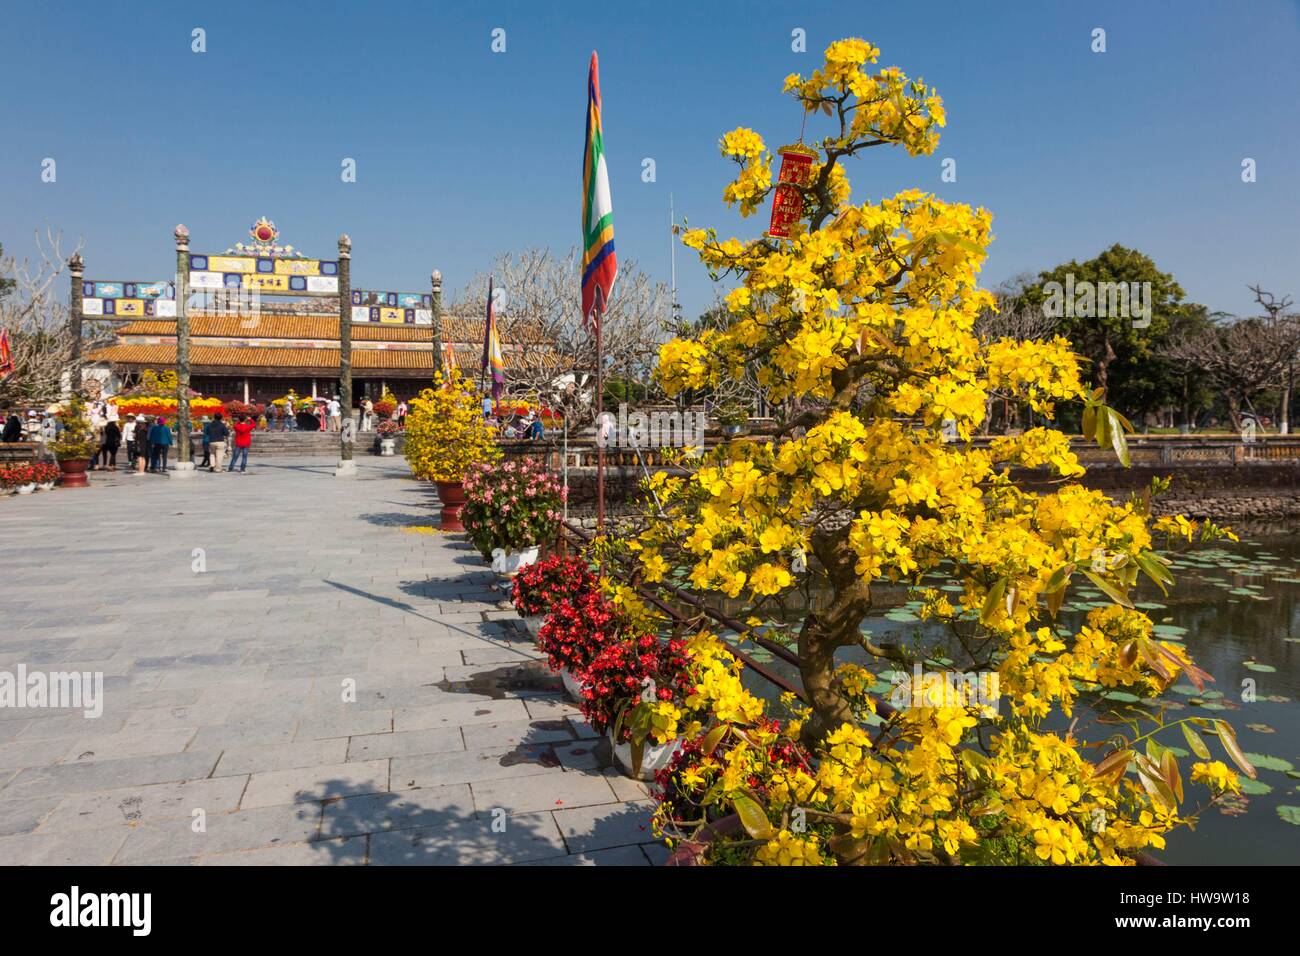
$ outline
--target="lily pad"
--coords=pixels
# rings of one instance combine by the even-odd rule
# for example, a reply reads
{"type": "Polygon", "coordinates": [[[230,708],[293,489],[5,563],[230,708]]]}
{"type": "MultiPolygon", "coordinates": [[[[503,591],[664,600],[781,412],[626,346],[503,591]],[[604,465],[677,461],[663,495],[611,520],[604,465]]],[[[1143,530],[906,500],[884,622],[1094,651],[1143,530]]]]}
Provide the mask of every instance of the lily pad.
{"type": "Polygon", "coordinates": [[[1276,673],[1276,668],[1271,665],[1265,664],[1255,661],[1244,661],[1243,666],[1252,671],[1262,673],[1276,673]]]}
{"type": "Polygon", "coordinates": [[[1294,769],[1294,765],[1285,759],[1269,755],[1247,752],[1245,756],[1255,768],[1281,772],[1285,773],[1294,769]]]}
{"type": "Polygon", "coordinates": [[[1300,806],[1281,805],[1276,808],[1278,816],[1284,821],[1293,825],[1300,826],[1300,806]]]}
{"type": "Polygon", "coordinates": [[[1273,791],[1273,787],[1267,783],[1257,780],[1252,780],[1243,776],[1239,776],[1239,780],[1242,792],[1249,795],[1267,795],[1273,791]]]}

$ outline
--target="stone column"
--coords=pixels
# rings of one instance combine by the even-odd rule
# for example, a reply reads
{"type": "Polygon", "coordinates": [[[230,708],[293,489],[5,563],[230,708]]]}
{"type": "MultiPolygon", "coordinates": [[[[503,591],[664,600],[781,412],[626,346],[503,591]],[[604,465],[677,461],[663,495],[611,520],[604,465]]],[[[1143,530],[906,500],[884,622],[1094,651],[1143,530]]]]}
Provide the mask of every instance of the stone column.
{"type": "Polygon", "coordinates": [[[190,407],[188,394],[190,381],[190,331],[187,311],[189,263],[189,231],[182,223],[174,231],[176,254],[176,333],[177,414],[176,418],[177,444],[177,459],[167,474],[173,478],[189,478],[195,475],[195,466],[192,460],[190,407]]]}
{"type": "Polygon", "coordinates": [[[83,288],[84,262],[79,252],[72,254],[68,261],[71,284],[69,326],[72,340],[69,367],[69,387],[71,392],[80,392],[82,385],[82,360],[83,288]]]}
{"type": "Polygon", "coordinates": [[[442,277],[440,271],[435,269],[431,274],[431,302],[432,332],[434,356],[433,367],[435,375],[443,369],[443,344],[441,320],[442,314],[442,277]]]}
{"type": "Polygon", "coordinates": [[[340,401],[342,408],[342,424],[340,438],[340,460],[335,473],[335,477],[354,477],[356,470],[353,454],[355,438],[355,424],[352,414],[352,361],[350,259],[351,241],[345,233],[338,240],[339,329],[340,349],[340,401]]]}

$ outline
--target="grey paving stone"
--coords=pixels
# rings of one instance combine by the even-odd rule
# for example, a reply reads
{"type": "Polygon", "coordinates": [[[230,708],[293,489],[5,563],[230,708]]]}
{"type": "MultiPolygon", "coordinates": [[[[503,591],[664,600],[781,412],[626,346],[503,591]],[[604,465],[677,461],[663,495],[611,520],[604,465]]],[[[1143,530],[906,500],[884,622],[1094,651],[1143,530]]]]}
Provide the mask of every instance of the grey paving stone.
{"type": "Polygon", "coordinates": [[[321,839],[402,829],[448,826],[473,820],[475,816],[474,802],[468,785],[460,785],[347,797],[326,803],[321,825],[321,839]]]}
{"type": "Polygon", "coordinates": [[[110,830],[98,830],[70,837],[64,834],[28,834],[0,837],[0,860],[7,866],[98,866],[110,864],[123,844],[129,831],[125,828],[115,828],[110,830]]]}
{"type": "Polygon", "coordinates": [[[61,799],[40,825],[40,832],[62,832],[124,825],[135,825],[173,818],[192,819],[195,809],[209,814],[229,812],[236,809],[247,782],[246,776],[144,786],[76,795],[61,799]]]}
{"type": "Polygon", "coordinates": [[[514,720],[527,720],[529,716],[522,701],[517,699],[485,700],[474,699],[436,704],[424,707],[398,708],[393,713],[393,730],[398,731],[422,730],[443,727],[462,726],[479,723],[497,723],[514,720]]]}
{"type": "Polygon", "coordinates": [[[292,743],[230,748],[223,753],[213,773],[214,777],[303,768],[345,762],[348,752],[348,741],[344,738],[325,740],[297,741],[292,743]]]}
{"type": "Polygon", "coordinates": [[[475,808],[481,813],[501,808],[512,814],[557,810],[575,807],[615,803],[620,800],[603,775],[596,773],[571,772],[558,775],[530,776],[475,782],[471,785],[475,808]]]}
{"type": "Polygon", "coordinates": [[[348,761],[404,756],[464,751],[466,749],[460,727],[448,727],[423,730],[353,736],[348,744],[347,757],[348,761]]]}
{"type": "Polygon", "coordinates": [[[496,750],[399,757],[393,758],[391,772],[392,789],[396,791],[536,775],[558,775],[562,773],[549,746],[516,748],[512,750],[496,750]]]}
{"type": "Polygon", "coordinates": [[[465,725],[461,729],[467,750],[483,750],[512,747],[523,744],[538,744],[571,743],[575,738],[564,720],[547,720],[543,719],[465,725]]]}
{"type": "Polygon", "coordinates": [[[195,832],[190,819],[180,818],[152,823],[136,828],[124,828],[126,838],[114,861],[120,864],[137,864],[182,857],[201,857],[211,854],[304,842],[315,838],[319,831],[320,804],[291,804],[207,815],[204,832],[195,832]]]}
{"type": "Polygon", "coordinates": [[[364,709],[349,707],[346,712],[329,714],[308,714],[301,717],[295,740],[318,740],[389,732],[393,726],[393,715],[389,709],[364,709]]]}
{"type": "Polygon", "coordinates": [[[493,832],[493,820],[477,820],[451,826],[371,834],[370,839],[370,864],[375,865],[495,865],[527,862],[565,855],[567,851],[551,814],[542,813],[505,818],[505,832],[493,832]]]}
{"type": "Polygon", "coordinates": [[[50,796],[33,797],[13,799],[0,799],[0,837],[32,832],[59,802],[59,798],[50,796]]]}
{"type": "Polygon", "coordinates": [[[204,855],[195,860],[197,864],[203,866],[310,866],[363,865],[367,862],[368,841],[366,836],[286,844],[276,846],[204,855]]]}
{"type": "Polygon", "coordinates": [[[622,846],[585,853],[571,854],[561,857],[553,857],[521,864],[525,866],[647,866],[651,863],[640,846],[622,846]]]}
{"type": "Polygon", "coordinates": [[[0,791],[0,798],[49,794],[69,794],[100,790],[118,789],[136,785],[207,778],[220,756],[212,752],[198,752],[89,762],[23,770],[0,791]]]}
{"type": "Polygon", "coordinates": [[[581,853],[612,847],[654,842],[656,838],[651,830],[650,817],[654,807],[651,801],[633,803],[620,803],[555,811],[554,816],[570,852],[581,853]]]}
{"type": "Polygon", "coordinates": [[[320,801],[342,796],[389,791],[389,761],[382,759],[252,774],[241,802],[243,808],[263,807],[297,802],[320,801]]]}
{"type": "Polygon", "coordinates": [[[78,739],[68,750],[63,759],[63,763],[78,763],[152,755],[181,753],[196,732],[196,727],[162,730],[122,730],[115,734],[78,739]]]}

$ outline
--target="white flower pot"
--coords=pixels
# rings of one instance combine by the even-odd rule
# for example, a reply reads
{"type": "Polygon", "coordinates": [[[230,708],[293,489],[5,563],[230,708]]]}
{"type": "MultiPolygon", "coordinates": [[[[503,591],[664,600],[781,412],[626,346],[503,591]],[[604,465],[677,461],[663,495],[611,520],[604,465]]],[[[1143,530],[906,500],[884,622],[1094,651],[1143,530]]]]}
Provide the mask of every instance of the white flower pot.
{"type": "Polygon", "coordinates": [[[492,570],[501,576],[509,578],[514,576],[522,568],[534,563],[538,560],[539,546],[533,546],[518,552],[507,552],[501,548],[492,549],[492,570]]]}
{"type": "Polygon", "coordinates": [[[40,483],[38,487],[40,490],[45,491],[52,490],[55,486],[55,481],[50,481],[48,482],[40,483]]]}
{"type": "Polygon", "coordinates": [[[632,769],[632,755],[630,742],[615,743],[612,728],[607,734],[611,743],[614,759],[620,770],[627,776],[646,781],[652,781],[657,771],[668,766],[683,743],[682,738],[674,738],[665,744],[657,744],[648,738],[643,750],[640,772],[634,775],[632,769]]]}
{"type": "Polygon", "coordinates": [[[561,668],[560,673],[565,690],[573,701],[580,702],[584,699],[582,695],[582,683],[566,668],[561,668]]]}
{"type": "Polygon", "coordinates": [[[393,456],[395,453],[395,440],[390,438],[380,438],[380,456],[393,456]]]}
{"type": "Polygon", "coordinates": [[[546,619],[546,615],[541,614],[535,615],[527,615],[522,618],[526,628],[532,637],[536,638],[539,634],[542,627],[546,619]]]}
{"type": "Polygon", "coordinates": [[[27,495],[33,493],[36,489],[36,484],[33,482],[18,486],[15,493],[22,495],[27,495]]]}

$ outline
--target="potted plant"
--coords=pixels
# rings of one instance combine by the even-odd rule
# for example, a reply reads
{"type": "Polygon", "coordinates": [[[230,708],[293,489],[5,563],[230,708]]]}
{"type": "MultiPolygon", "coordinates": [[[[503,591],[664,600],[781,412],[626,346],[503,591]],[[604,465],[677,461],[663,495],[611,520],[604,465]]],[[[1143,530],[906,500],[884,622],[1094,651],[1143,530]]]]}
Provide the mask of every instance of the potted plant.
{"type": "Polygon", "coordinates": [[[512,577],[520,568],[536,562],[540,545],[550,541],[558,529],[565,492],[558,480],[540,461],[526,458],[473,465],[467,471],[464,484],[466,503],[461,512],[461,520],[471,540],[482,555],[492,560],[494,570],[503,577],[512,577]]]}
{"type": "Polygon", "coordinates": [[[48,462],[38,462],[33,465],[37,487],[41,490],[52,490],[59,476],[59,469],[56,464],[48,462]]]}
{"type": "Polygon", "coordinates": [[[16,483],[17,477],[13,471],[12,466],[0,464],[0,494],[7,496],[16,493],[16,483]]]}
{"type": "Polygon", "coordinates": [[[537,647],[546,655],[549,667],[560,673],[566,690],[575,701],[581,703],[586,695],[585,670],[603,646],[617,640],[625,622],[616,606],[597,590],[592,589],[570,598],[561,598],[553,604],[538,634],[537,647]]]}
{"type": "Polygon", "coordinates": [[[530,634],[536,638],[552,606],[560,599],[571,599],[582,593],[595,590],[597,581],[584,559],[556,554],[522,569],[513,579],[512,600],[530,634]]]}
{"type": "Polygon", "coordinates": [[[406,423],[405,455],[415,477],[435,482],[442,505],[441,526],[446,531],[464,531],[459,512],[465,502],[463,482],[467,468],[477,463],[496,460],[500,456],[492,427],[483,417],[476,387],[453,368],[449,377],[435,375],[435,388],[424,390],[411,401],[406,423]]]}
{"type": "Polygon", "coordinates": [[[585,670],[586,688],[580,706],[592,728],[609,736],[616,764],[629,776],[650,781],[658,771],[667,767],[683,742],[682,735],[692,716],[685,704],[691,690],[685,641],[678,639],[663,640],[653,631],[644,631],[602,646],[585,670]]]}
{"type": "Polygon", "coordinates": [[[376,430],[378,435],[379,451],[380,456],[394,456],[396,437],[401,430],[400,426],[392,420],[386,419],[380,422],[376,430]]]}
{"type": "Polygon", "coordinates": [[[17,463],[9,466],[10,481],[16,493],[20,495],[26,495],[35,492],[37,488],[35,466],[31,463],[17,463]]]}
{"type": "Polygon", "coordinates": [[[748,408],[737,399],[728,399],[718,405],[715,411],[715,415],[724,434],[735,436],[741,432],[748,420],[748,408]]]}
{"type": "Polygon", "coordinates": [[[86,471],[90,460],[97,450],[93,429],[87,415],[86,405],[83,396],[74,392],[58,412],[63,428],[59,435],[50,446],[57,460],[62,474],[60,484],[65,487],[87,487],[86,471]]]}

